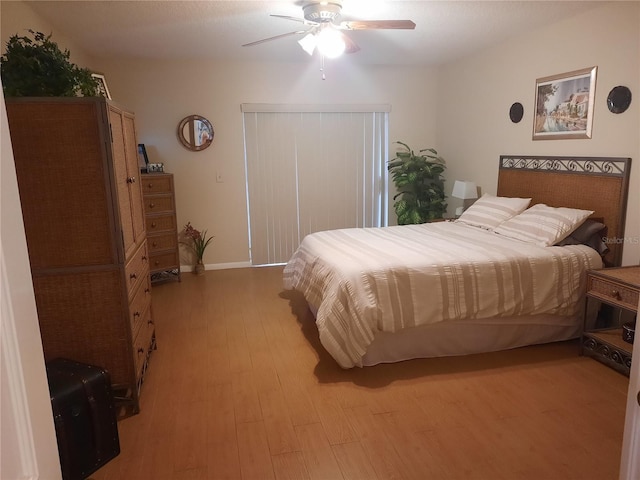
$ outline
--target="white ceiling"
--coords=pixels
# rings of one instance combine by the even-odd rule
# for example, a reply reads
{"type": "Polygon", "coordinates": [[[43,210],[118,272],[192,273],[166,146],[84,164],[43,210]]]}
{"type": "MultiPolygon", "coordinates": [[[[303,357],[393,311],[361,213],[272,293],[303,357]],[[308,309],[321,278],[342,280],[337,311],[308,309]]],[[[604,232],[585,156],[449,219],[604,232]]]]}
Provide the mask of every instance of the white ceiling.
{"type": "MultiPolygon", "coordinates": [[[[132,1],[39,1],[29,2],[32,8],[53,25],[53,41],[58,28],[89,54],[96,57],[166,59],[185,58],[215,60],[308,62],[310,57],[296,44],[301,35],[284,38],[250,47],[242,47],[243,44],[307,27],[300,23],[270,16],[274,14],[302,17],[302,5],[306,0],[275,1],[239,0],[197,1],[162,0],[132,1]]],[[[362,49],[348,56],[350,61],[364,64],[409,65],[435,65],[458,59],[517,36],[522,32],[553,23],[604,3],[593,1],[451,1],[343,0],[342,20],[409,19],[416,23],[415,30],[354,31],[347,33],[362,49]]]]}

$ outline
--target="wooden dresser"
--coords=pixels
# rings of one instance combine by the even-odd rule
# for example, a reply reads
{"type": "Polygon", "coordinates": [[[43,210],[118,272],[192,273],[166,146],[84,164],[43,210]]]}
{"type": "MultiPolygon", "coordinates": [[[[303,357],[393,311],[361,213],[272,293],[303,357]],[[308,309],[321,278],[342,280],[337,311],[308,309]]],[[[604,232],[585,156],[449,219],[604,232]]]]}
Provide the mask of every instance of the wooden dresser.
{"type": "Polygon", "coordinates": [[[152,282],[174,279],[180,281],[180,269],[174,189],[173,175],[166,173],[151,173],[142,175],[142,187],[144,198],[146,225],[150,258],[150,272],[152,282]]]}
{"type": "Polygon", "coordinates": [[[155,332],[151,302],[151,290],[142,193],[137,156],[137,146],[134,115],[109,100],[98,98],[24,98],[5,100],[15,163],[45,360],[61,357],[106,368],[109,373],[120,414],[138,413],[139,395],[151,352],[155,347],[155,332]]]}

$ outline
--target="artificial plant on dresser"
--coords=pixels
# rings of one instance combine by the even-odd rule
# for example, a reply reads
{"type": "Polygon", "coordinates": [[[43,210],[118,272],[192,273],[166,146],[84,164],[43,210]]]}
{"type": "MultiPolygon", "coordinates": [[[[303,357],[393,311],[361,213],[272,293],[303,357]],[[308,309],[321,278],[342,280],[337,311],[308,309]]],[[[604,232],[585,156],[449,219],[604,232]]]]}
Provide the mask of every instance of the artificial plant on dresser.
{"type": "Polygon", "coordinates": [[[136,413],[139,409],[139,393],[151,352],[155,347],[155,332],[151,302],[151,288],[141,185],[139,175],[134,114],[107,99],[95,97],[75,98],[34,98],[6,98],[6,105],[44,352],[46,361],[62,357],[106,368],[110,374],[116,400],[124,412],[136,413]]]}

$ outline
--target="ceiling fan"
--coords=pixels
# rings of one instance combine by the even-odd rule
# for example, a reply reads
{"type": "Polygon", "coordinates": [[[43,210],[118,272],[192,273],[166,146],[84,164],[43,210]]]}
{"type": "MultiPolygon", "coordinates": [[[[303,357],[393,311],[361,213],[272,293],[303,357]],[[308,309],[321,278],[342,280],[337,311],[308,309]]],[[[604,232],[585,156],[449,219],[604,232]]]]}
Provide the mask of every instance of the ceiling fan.
{"type": "Polygon", "coordinates": [[[364,30],[397,29],[415,29],[415,23],[410,20],[379,20],[345,21],[339,22],[342,8],[341,1],[309,1],[302,4],[303,18],[283,15],[271,14],[270,16],[298,22],[311,27],[305,30],[298,30],[282,34],[245,44],[243,46],[247,47],[286,37],[298,35],[305,35],[298,42],[307,53],[311,56],[317,47],[323,55],[332,58],[344,53],[354,53],[360,50],[359,46],[341,31],[364,30]]]}

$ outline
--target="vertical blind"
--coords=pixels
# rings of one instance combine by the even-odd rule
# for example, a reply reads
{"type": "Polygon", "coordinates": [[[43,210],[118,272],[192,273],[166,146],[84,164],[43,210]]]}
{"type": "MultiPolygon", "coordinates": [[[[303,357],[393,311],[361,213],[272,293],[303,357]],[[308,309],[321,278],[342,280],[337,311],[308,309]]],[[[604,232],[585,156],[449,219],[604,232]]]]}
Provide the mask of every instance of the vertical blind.
{"type": "Polygon", "coordinates": [[[243,110],[251,259],[252,265],[278,264],[287,262],[305,235],[318,231],[338,228],[383,226],[387,224],[387,177],[386,173],[388,106],[382,105],[362,106],[314,106],[254,105],[242,104],[243,110]]]}

